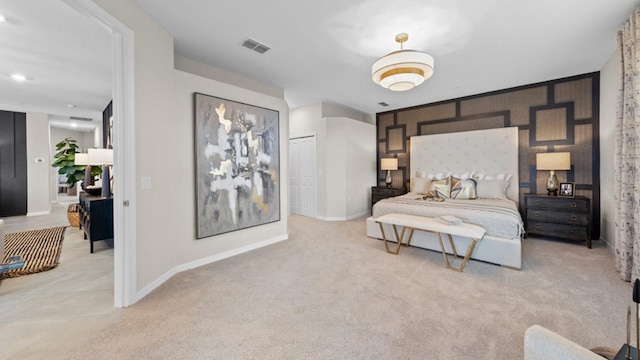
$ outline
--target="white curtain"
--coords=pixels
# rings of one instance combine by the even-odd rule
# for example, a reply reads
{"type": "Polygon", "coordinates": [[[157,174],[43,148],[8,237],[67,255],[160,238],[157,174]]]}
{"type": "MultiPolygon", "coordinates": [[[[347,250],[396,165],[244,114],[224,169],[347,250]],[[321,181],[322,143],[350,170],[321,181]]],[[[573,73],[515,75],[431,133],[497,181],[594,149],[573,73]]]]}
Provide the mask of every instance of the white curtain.
{"type": "Polygon", "coordinates": [[[615,252],[616,268],[623,280],[630,281],[639,277],[640,263],[640,159],[640,94],[640,82],[638,77],[640,73],[640,9],[636,8],[620,32],[618,32],[618,45],[620,52],[621,73],[616,122],[616,146],[614,163],[615,171],[616,218],[615,225],[615,252]]]}

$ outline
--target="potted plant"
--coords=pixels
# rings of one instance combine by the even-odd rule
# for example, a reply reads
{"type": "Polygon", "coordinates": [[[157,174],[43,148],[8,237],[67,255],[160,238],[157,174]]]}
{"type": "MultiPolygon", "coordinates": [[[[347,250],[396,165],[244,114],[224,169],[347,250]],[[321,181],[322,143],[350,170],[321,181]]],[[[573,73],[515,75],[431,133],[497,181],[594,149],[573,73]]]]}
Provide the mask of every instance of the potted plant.
{"type": "MultiPolygon", "coordinates": [[[[80,181],[84,180],[85,176],[85,170],[86,166],[82,165],[75,165],[74,162],[78,147],[76,140],[69,138],[65,138],[65,139],[56,144],[56,152],[54,155],[54,160],[52,167],[58,168],[58,174],[66,176],[66,181],[69,186],[69,194],[73,195],[75,191],[75,184],[80,181]]],[[[92,175],[99,175],[102,170],[98,167],[92,167],[91,171],[92,175]]]]}

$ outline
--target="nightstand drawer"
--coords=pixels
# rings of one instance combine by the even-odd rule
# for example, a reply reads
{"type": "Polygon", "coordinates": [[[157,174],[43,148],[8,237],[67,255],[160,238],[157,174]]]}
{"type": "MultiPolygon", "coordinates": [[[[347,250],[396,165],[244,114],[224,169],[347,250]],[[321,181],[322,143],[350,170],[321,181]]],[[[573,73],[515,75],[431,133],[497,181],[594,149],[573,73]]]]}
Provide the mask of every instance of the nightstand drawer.
{"type": "Polygon", "coordinates": [[[527,225],[527,232],[535,233],[537,234],[579,240],[589,240],[588,227],[557,224],[540,222],[535,222],[529,221],[527,225]]]}
{"type": "Polygon", "coordinates": [[[585,212],[589,211],[589,203],[588,199],[580,198],[573,198],[569,199],[560,197],[528,197],[526,200],[526,206],[530,209],[540,207],[547,209],[555,209],[565,211],[574,211],[585,212]]]}
{"type": "Polygon", "coordinates": [[[402,195],[406,193],[406,190],[403,188],[391,188],[379,187],[375,187],[373,191],[376,196],[384,197],[384,198],[402,195]]]}
{"type": "Polygon", "coordinates": [[[585,213],[557,212],[559,211],[549,211],[533,209],[529,209],[527,213],[527,221],[538,222],[550,222],[562,224],[566,224],[584,226],[589,226],[589,214],[585,213]]]}

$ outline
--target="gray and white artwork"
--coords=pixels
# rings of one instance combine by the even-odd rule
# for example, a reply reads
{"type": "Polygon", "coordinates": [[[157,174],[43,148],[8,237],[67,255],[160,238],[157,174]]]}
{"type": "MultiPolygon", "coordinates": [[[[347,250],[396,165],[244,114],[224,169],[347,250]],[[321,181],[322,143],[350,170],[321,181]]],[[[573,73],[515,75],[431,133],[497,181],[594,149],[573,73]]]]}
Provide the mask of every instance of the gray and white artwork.
{"type": "Polygon", "coordinates": [[[197,238],[201,238],[255,226],[280,220],[279,157],[279,112],[202,94],[195,93],[195,131],[197,238]]]}

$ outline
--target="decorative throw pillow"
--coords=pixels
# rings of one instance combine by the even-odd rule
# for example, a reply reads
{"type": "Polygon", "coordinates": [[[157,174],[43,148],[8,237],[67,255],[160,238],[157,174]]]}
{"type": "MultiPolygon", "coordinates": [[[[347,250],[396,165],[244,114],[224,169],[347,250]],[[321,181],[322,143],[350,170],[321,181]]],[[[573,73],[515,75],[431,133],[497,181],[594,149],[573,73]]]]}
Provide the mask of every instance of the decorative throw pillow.
{"type": "Polygon", "coordinates": [[[477,179],[476,189],[477,197],[480,198],[503,199],[507,199],[506,194],[506,190],[510,183],[506,180],[483,180],[477,179]]]}
{"type": "Polygon", "coordinates": [[[453,199],[458,199],[469,200],[477,198],[476,189],[476,180],[470,178],[462,179],[451,176],[451,184],[450,197],[453,199]]]}
{"type": "Polygon", "coordinates": [[[412,192],[416,193],[417,194],[428,194],[430,190],[430,188],[431,180],[427,178],[416,177],[412,179],[412,192]]]}
{"type": "Polygon", "coordinates": [[[444,198],[449,198],[451,190],[451,177],[446,178],[441,180],[431,180],[430,190],[428,195],[433,197],[444,198]]]}

